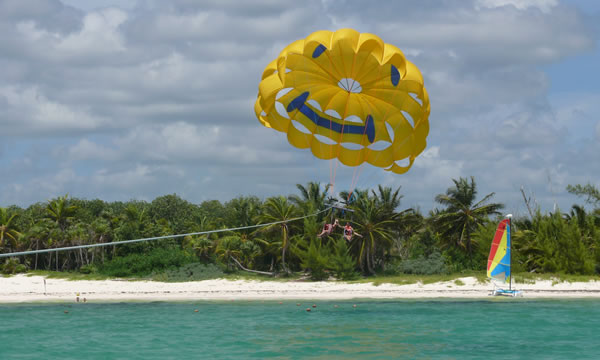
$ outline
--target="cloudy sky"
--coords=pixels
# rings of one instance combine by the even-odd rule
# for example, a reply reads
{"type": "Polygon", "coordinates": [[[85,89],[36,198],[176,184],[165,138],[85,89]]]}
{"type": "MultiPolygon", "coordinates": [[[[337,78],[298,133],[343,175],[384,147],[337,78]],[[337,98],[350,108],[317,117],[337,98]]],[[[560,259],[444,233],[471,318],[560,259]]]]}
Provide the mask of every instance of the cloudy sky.
{"type": "MultiPolygon", "coordinates": [[[[268,196],[294,193],[296,183],[329,182],[329,162],[314,159],[310,153],[290,147],[284,135],[261,126],[252,111],[262,71],[284,46],[317,30],[334,30],[347,27],[375,34],[403,50],[408,59],[421,68],[431,100],[429,145],[406,175],[393,175],[367,165],[361,168],[357,187],[366,188],[379,184],[402,188],[403,207],[418,207],[425,212],[435,206],[433,197],[451,187],[453,178],[474,176],[481,195],[496,191],[495,200],[506,204],[512,213],[525,213],[520,187],[547,212],[556,204],[566,210],[579,199],[565,192],[566,185],[591,183],[600,187],[600,2],[593,0],[451,0],[396,1],[324,0],[319,1],[149,0],[0,0],[0,206],[15,204],[24,206],[68,193],[74,197],[109,200],[150,199],[173,192],[194,203],[212,199],[225,201],[240,195],[268,196]]],[[[336,190],[351,188],[354,171],[340,167],[336,175],[336,190]]]]}

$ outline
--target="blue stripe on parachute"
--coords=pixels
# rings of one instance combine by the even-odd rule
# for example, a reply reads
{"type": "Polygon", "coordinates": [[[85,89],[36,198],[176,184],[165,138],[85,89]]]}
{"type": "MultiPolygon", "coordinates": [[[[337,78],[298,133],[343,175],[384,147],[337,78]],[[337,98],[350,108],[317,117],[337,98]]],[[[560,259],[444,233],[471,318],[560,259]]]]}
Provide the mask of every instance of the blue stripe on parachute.
{"type": "Polygon", "coordinates": [[[290,102],[286,108],[287,112],[291,112],[295,110],[298,110],[314,123],[318,126],[340,133],[366,135],[370,143],[373,143],[375,136],[374,120],[371,115],[367,115],[365,121],[365,125],[360,125],[340,124],[323,117],[318,114],[305,103],[309,96],[309,92],[304,92],[290,102]]]}
{"type": "Polygon", "coordinates": [[[313,58],[317,58],[327,49],[324,45],[320,44],[315,48],[315,49],[312,55],[313,58]]]}
{"type": "Polygon", "coordinates": [[[393,65],[391,65],[391,81],[394,86],[397,86],[400,80],[400,74],[397,68],[393,65]]]}

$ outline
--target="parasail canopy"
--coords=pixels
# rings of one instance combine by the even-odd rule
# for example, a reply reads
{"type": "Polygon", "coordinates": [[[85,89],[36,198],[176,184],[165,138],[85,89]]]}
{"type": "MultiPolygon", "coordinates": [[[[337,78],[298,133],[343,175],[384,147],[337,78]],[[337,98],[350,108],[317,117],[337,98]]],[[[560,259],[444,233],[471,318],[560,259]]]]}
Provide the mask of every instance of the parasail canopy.
{"type": "Polygon", "coordinates": [[[343,165],[356,166],[366,163],[400,174],[409,170],[417,156],[425,149],[429,126],[430,103],[420,70],[404,57],[403,53],[393,45],[387,44],[374,34],[360,33],[351,29],[342,29],[337,31],[318,31],[287,46],[264,70],[255,106],[256,116],[264,126],[286,133],[290,144],[301,149],[310,149],[313,155],[321,159],[338,159],[343,165]]]}

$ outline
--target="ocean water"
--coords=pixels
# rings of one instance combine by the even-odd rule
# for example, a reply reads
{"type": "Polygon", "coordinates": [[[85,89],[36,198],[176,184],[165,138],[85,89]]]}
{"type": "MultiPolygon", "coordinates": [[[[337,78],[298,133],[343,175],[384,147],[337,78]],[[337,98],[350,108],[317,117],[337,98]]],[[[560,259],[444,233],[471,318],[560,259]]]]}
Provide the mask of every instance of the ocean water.
{"type": "Polygon", "coordinates": [[[0,305],[0,359],[246,359],[250,358],[311,359],[546,359],[600,359],[600,300],[544,300],[495,298],[478,300],[310,301],[260,301],[127,303],[19,304],[0,305]]]}

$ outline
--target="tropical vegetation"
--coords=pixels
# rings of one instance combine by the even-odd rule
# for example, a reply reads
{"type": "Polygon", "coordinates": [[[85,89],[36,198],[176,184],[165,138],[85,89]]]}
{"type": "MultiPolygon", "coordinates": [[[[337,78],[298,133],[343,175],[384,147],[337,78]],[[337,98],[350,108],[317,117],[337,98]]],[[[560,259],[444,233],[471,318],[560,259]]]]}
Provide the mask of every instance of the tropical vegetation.
{"type": "MultiPolygon", "coordinates": [[[[453,179],[446,192],[433,197],[436,206],[426,215],[418,209],[402,208],[401,188],[380,187],[370,190],[357,189],[332,195],[328,186],[313,182],[297,186],[298,194],[261,199],[253,196],[241,196],[224,203],[214,200],[193,204],[174,194],[159,197],[150,202],[134,200],[128,202],[78,199],[66,195],[24,208],[14,205],[0,208],[0,253],[33,252],[25,255],[0,258],[0,269],[5,273],[49,270],[119,277],[146,277],[159,275],[161,279],[199,279],[218,274],[246,271],[275,276],[297,276],[302,273],[315,280],[332,278],[349,280],[376,275],[470,273],[485,270],[490,245],[504,205],[494,201],[494,193],[479,196],[475,178],[453,179]],[[355,235],[349,241],[342,236],[342,230],[338,227],[329,235],[317,237],[325,223],[333,223],[334,219],[353,225],[355,235]],[[123,240],[166,238],[120,244],[123,240]],[[52,251],[63,247],[77,247],[71,250],[52,251]],[[84,247],[93,243],[101,246],[84,247]]],[[[565,212],[557,209],[551,213],[543,213],[539,207],[513,219],[513,264],[516,271],[539,274],[550,273],[577,275],[600,275],[600,192],[594,185],[568,185],[567,190],[584,201],[565,212]]]]}

